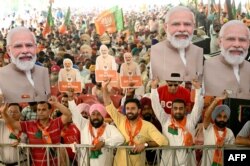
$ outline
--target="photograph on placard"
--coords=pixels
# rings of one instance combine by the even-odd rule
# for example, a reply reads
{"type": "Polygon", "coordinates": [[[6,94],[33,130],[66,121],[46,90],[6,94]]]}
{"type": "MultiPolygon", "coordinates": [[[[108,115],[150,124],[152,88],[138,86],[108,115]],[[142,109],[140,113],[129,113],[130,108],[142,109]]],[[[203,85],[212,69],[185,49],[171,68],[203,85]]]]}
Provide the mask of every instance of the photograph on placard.
{"type": "Polygon", "coordinates": [[[126,52],[125,54],[124,52],[124,62],[121,66],[120,71],[120,86],[123,88],[129,88],[134,87],[132,88],[137,88],[142,86],[142,82],[141,73],[139,65],[135,62],[133,60],[132,54],[130,52],[126,52]]]}
{"type": "Polygon", "coordinates": [[[36,42],[36,38],[32,32],[28,28],[22,27],[17,27],[9,30],[6,40],[6,49],[9,56],[10,56],[11,62],[5,66],[1,67],[0,74],[0,95],[2,100],[9,103],[23,102],[42,101],[46,101],[51,92],[50,91],[49,73],[47,68],[36,64],[37,57],[36,53],[37,47],[36,42]]]}
{"type": "Polygon", "coordinates": [[[107,46],[103,44],[103,45],[100,46],[100,51],[99,49],[100,54],[96,59],[95,74],[96,82],[101,82],[107,79],[107,78],[111,78],[112,83],[113,82],[117,82],[118,81],[117,66],[116,61],[115,63],[115,58],[111,55],[109,54],[109,50],[107,46]]]}
{"type": "Polygon", "coordinates": [[[180,73],[180,77],[182,81],[192,81],[193,79],[202,75],[203,65],[203,49],[197,46],[192,43],[193,34],[195,26],[195,19],[194,15],[191,10],[186,7],[182,6],[178,6],[170,9],[167,13],[165,17],[164,29],[167,35],[166,39],[151,46],[151,58],[150,62],[151,66],[151,76],[153,79],[156,75],[160,80],[171,80],[171,74],[176,72],[180,73]],[[181,32],[179,27],[183,25],[187,24],[189,26],[183,26],[183,30],[181,32]]]}
{"type": "Polygon", "coordinates": [[[233,20],[228,22],[223,25],[219,34],[219,43],[221,51],[220,55],[211,58],[205,61],[204,68],[204,80],[205,94],[213,96],[221,96],[226,90],[229,95],[229,98],[250,99],[250,73],[249,75],[250,68],[250,64],[245,58],[247,57],[249,46],[249,37],[250,37],[248,28],[246,27],[244,23],[238,20],[233,20]],[[239,39],[242,42],[234,42],[239,39]]]}
{"type": "Polygon", "coordinates": [[[66,92],[68,88],[73,88],[75,93],[81,93],[82,91],[81,78],[80,73],[78,69],[73,68],[73,63],[71,59],[67,58],[66,57],[63,61],[63,64],[64,68],[61,68],[59,72],[58,79],[58,88],[60,92],[66,92]]]}

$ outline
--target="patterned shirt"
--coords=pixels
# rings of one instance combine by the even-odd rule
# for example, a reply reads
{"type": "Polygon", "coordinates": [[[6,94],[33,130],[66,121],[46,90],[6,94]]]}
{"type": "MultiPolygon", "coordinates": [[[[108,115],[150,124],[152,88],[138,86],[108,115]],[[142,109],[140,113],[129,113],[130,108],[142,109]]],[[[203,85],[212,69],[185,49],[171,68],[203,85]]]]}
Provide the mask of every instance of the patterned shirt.
{"type": "MultiPolygon", "coordinates": [[[[31,144],[46,144],[42,138],[42,135],[40,130],[37,125],[38,121],[37,120],[35,121],[24,121],[20,122],[21,124],[22,132],[26,133],[28,138],[28,143],[31,144]]],[[[63,124],[61,118],[57,118],[55,119],[51,119],[49,125],[48,129],[47,127],[47,131],[49,134],[53,145],[54,144],[59,144],[60,142],[61,135],[61,131],[63,127],[63,124]]],[[[47,166],[47,159],[46,152],[46,148],[33,148],[31,149],[32,161],[33,165],[46,166],[47,166]]],[[[50,164],[51,166],[55,166],[57,165],[56,156],[56,149],[50,148],[50,164]],[[51,158],[52,155],[55,158],[51,158]]]]}

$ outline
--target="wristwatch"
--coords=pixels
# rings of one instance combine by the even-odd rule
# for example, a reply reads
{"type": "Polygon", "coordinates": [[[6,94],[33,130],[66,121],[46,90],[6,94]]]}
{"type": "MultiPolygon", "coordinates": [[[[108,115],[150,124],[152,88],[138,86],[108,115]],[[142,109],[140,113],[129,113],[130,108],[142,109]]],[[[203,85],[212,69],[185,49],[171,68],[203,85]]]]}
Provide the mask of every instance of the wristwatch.
{"type": "Polygon", "coordinates": [[[149,146],[149,144],[148,143],[144,143],[144,146],[145,148],[149,146]]]}

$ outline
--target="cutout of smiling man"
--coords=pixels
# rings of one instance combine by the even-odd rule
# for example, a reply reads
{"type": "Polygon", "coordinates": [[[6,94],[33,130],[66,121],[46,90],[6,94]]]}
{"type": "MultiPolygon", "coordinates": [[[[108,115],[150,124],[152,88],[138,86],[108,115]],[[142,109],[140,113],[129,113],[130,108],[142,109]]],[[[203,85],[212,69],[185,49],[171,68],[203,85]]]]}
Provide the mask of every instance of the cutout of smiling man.
{"type": "Polygon", "coordinates": [[[195,26],[195,19],[194,15],[191,10],[186,7],[182,6],[178,6],[169,10],[166,15],[165,20],[165,30],[167,35],[167,39],[151,47],[151,74],[152,78],[157,76],[161,80],[173,80],[170,74],[177,73],[181,74],[179,80],[174,81],[191,81],[198,78],[202,73],[203,65],[203,49],[196,46],[191,43],[192,38],[195,26]]]}
{"type": "Polygon", "coordinates": [[[50,91],[49,74],[47,68],[36,65],[35,64],[37,58],[36,53],[37,48],[36,39],[34,35],[28,28],[22,27],[15,27],[8,32],[7,39],[7,51],[10,56],[11,60],[10,64],[1,68],[0,73],[0,100],[5,100],[5,102],[11,103],[18,102],[16,103],[22,102],[43,101],[47,101],[50,91]]]}

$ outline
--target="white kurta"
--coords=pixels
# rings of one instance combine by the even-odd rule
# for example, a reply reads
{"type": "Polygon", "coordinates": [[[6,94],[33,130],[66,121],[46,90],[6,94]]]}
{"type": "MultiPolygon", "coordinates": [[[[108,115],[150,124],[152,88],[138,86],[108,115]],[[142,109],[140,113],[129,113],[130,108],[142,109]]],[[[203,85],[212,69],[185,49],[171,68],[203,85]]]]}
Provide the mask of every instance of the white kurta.
{"type": "MultiPolygon", "coordinates": [[[[178,128],[178,135],[174,135],[168,132],[168,128],[171,123],[171,115],[165,113],[165,112],[160,103],[158,94],[157,89],[151,89],[151,100],[153,109],[155,114],[162,126],[162,131],[165,136],[169,139],[170,146],[184,146],[183,137],[183,133],[182,129],[178,128]]],[[[199,90],[196,90],[195,99],[195,103],[194,105],[191,113],[187,115],[186,129],[192,134],[193,138],[194,138],[195,131],[195,127],[198,122],[200,118],[203,106],[203,98],[201,95],[201,89],[197,89],[199,90]]],[[[186,165],[190,163],[188,159],[195,159],[195,157],[190,157],[188,158],[187,151],[185,150],[177,150],[176,153],[175,161],[175,165],[182,166],[186,165]]],[[[161,165],[173,165],[172,157],[173,151],[169,150],[163,150],[162,155],[161,165]]],[[[192,163],[196,161],[192,160],[192,163]]]]}
{"type": "MultiPolygon", "coordinates": [[[[69,101],[69,109],[71,110],[73,123],[77,126],[80,131],[81,135],[81,144],[85,144],[92,145],[92,141],[93,139],[89,131],[89,120],[83,118],[79,111],[77,110],[76,105],[74,101],[69,101]]],[[[112,146],[118,146],[124,143],[124,138],[122,135],[115,126],[107,124],[104,132],[100,139],[105,141],[105,145],[112,146]]],[[[98,166],[103,165],[108,166],[112,166],[113,162],[113,151],[105,148],[102,148],[102,155],[99,156],[98,159],[90,159],[90,165],[93,166],[98,166]]],[[[86,150],[84,148],[82,151],[81,149],[80,165],[85,165],[87,162],[86,154],[86,150]]],[[[97,131],[94,127],[94,133],[95,135],[97,131]]]]}
{"type": "MultiPolygon", "coordinates": [[[[203,127],[204,139],[204,145],[216,145],[216,137],[215,132],[213,126],[213,124],[210,124],[205,130],[203,127]]],[[[205,158],[203,154],[202,158],[202,166],[211,165],[213,161],[213,158],[214,150],[208,150],[206,162],[205,164],[205,158]]],[[[231,129],[227,128],[226,127],[227,133],[224,142],[224,144],[234,144],[235,140],[234,134],[233,133],[231,129]]],[[[223,132],[221,131],[219,131],[220,136],[222,136],[223,132]]]]}
{"type": "MultiPolygon", "coordinates": [[[[13,163],[18,161],[18,157],[17,148],[9,146],[7,148],[7,146],[5,147],[1,147],[0,150],[0,161],[4,162],[5,163],[13,163]]],[[[11,132],[6,125],[5,121],[2,119],[0,119],[0,144],[12,144],[18,141],[14,139],[10,139],[9,137],[11,133],[11,132]]],[[[27,138],[26,135],[22,133],[21,138],[21,142],[25,143],[23,142],[27,141],[25,139],[27,138]]],[[[20,161],[23,161],[26,157],[25,155],[20,155],[20,161]]]]}

